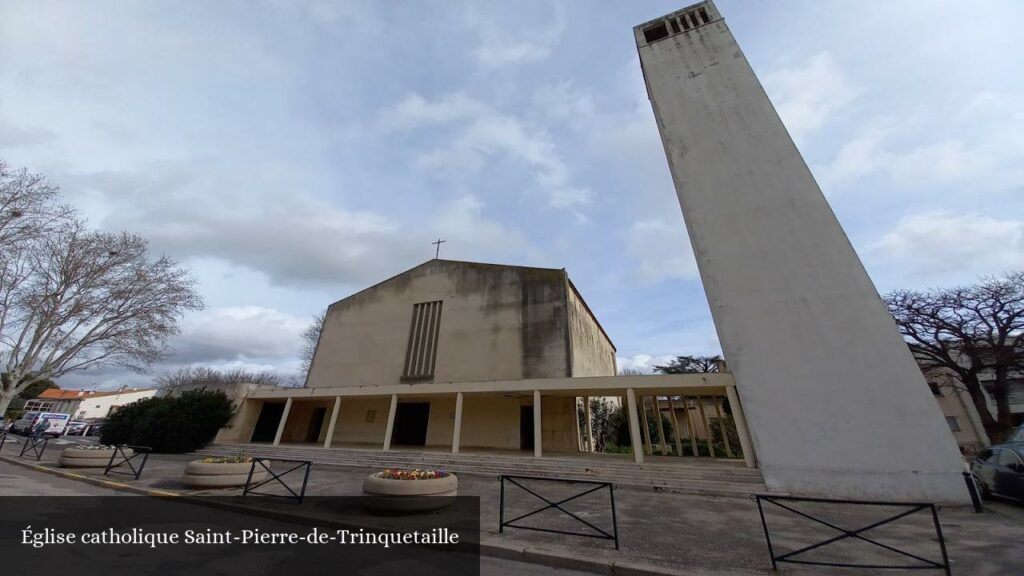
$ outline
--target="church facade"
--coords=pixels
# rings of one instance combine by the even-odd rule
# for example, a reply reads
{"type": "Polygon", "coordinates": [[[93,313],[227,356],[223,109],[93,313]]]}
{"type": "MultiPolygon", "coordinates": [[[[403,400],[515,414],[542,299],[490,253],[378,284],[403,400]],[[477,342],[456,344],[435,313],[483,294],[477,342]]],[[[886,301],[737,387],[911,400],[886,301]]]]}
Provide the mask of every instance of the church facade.
{"type": "MultiPolygon", "coordinates": [[[[592,451],[588,398],[620,397],[628,408],[633,456],[638,464],[658,446],[665,455],[672,438],[648,434],[647,419],[660,412],[674,420],[676,450],[681,450],[681,436],[698,438],[728,396],[737,408],[737,426],[745,428],[729,373],[649,376],[616,376],[615,346],[564,270],[476,263],[433,259],[343,299],[329,306],[304,388],[252,390],[217,439],[218,443],[246,443],[382,450],[397,449],[521,453],[535,457],[569,455],[592,451]],[[667,406],[674,396],[679,405],[710,406],[708,414],[678,415],[667,406]]],[[[742,454],[749,467],[755,464],[745,429],[742,454]]]]}

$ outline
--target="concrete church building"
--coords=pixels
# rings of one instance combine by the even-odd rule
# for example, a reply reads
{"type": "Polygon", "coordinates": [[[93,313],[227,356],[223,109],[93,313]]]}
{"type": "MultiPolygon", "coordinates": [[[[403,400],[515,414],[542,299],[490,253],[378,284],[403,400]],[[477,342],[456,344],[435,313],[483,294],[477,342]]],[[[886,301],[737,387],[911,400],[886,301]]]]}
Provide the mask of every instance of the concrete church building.
{"type": "MultiPolygon", "coordinates": [[[[252,391],[229,426],[218,435],[218,443],[272,443],[270,451],[305,450],[351,447],[386,452],[405,445],[421,451],[527,451],[534,458],[574,458],[594,445],[589,412],[579,423],[577,399],[619,396],[626,406],[633,463],[671,461],[672,469],[648,467],[658,478],[677,477],[682,484],[701,474],[756,474],[761,487],[737,485],[739,491],[771,490],[805,496],[967,503],[963,460],[917,366],[858,257],[715,4],[704,1],[633,28],[647,88],[728,370],[712,374],[615,376],[615,348],[563,270],[432,260],[330,306],[305,388],[252,391]],[[717,435],[727,442],[719,452],[708,442],[709,458],[734,460],[695,472],[692,467],[705,465],[700,443],[717,435]],[[649,414],[667,414],[674,438],[661,425],[648,426],[649,414]],[[688,443],[695,458],[679,458],[688,443]]],[[[620,467],[608,479],[639,474],[620,467]]],[[[606,463],[627,457],[601,454],[606,463]]]]}

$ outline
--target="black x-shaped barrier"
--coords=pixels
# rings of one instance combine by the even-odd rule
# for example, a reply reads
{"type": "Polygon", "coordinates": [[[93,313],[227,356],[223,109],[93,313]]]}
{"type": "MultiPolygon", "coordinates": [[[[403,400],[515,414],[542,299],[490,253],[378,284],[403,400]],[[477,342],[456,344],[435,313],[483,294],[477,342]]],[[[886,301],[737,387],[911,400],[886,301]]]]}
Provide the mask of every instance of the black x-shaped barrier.
{"type": "Polygon", "coordinates": [[[499,533],[503,532],[505,527],[610,540],[614,540],[615,550],[619,550],[619,543],[613,485],[607,482],[580,480],[557,479],[540,477],[500,475],[500,484],[499,533]],[[561,505],[606,488],[608,491],[612,523],[611,533],[578,516],[561,505]],[[520,521],[550,509],[555,509],[590,528],[593,532],[578,532],[522,525],[520,521]],[[505,487],[506,481],[544,502],[544,506],[506,521],[505,516],[505,487]],[[555,501],[520,483],[520,481],[531,481],[564,484],[579,484],[590,487],[574,495],[555,501]]]}
{"type": "Polygon", "coordinates": [[[947,576],[951,575],[949,562],[945,543],[938,517],[938,507],[932,503],[861,501],[756,494],[752,496],[756,500],[772,564],[773,570],[777,570],[777,563],[784,562],[798,564],[837,567],[879,569],[909,569],[944,570],[947,576]],[[921,511],[930,511],[942,558],[941,562],[926,558],[864,536],[865,532],[893,522],[921,511]],[[769,529],[762,503],[769,503],[798,516],[825,526],[839,532],[840,534],[801,548],[778,555],[773,548],[769,529]],[[855,539],[906,557],[917,562],[906,564],[869,564],[839,563],[799,559],[796,557],[831,545],[846,539],[855,539]],[[788,502],[807,502],[859,506],[878,506],[895,507],[903,510],[883,519],[852,529],[845,528],[785,504],[788,502]]]}
{"type": "Polygon", "coordinates": [[[26,452],[31,452],[35,457],[36,461],[40,461],[51,437],[43,435],[36,436],[31,436],[27,437],[18,456],[23,458],[26,452]]]}
{"type": "Polygon", "coordinates": [[[243,492],[243,496],[251,494],[296,499],[298,504],[302,503],[307,487],[312,461],[259,458],[254,458],[249,473],[243,492]],[[304,470],[301,487],[297,493],[282,477],[300,470],[304,470]],[[275,482],[284,488],[289,494],[277,494],[265,492],[257,492],[256,489],[271,482],[275,482]],[[275,473],[267,463],[272,461],[295,465],[280,473],[275,473]],[[253,483],[253,478],[258,468],[266,472],[270,477],[253,483]]]}
{"type": "Polygon", "coordinates": [[[109,476],[111,473],[119,475],[130,476],[137,480],[141,477],[150,453],[152,449],[148,447],[132,445],[116,445],[114,450],[103,474],[109,476]],[[131,449],[133,452],[130,456],[123,450],[127,448],[131,449]],[[123,469],[118,470],[117,468],[125,464],[130,472],[123,469]]]}
{"type": "Polygon", "coordinates": [[[0,431],[0,450],[1,452],[6,441],[8,433],[5,429],[4,431],[0,431]]]}

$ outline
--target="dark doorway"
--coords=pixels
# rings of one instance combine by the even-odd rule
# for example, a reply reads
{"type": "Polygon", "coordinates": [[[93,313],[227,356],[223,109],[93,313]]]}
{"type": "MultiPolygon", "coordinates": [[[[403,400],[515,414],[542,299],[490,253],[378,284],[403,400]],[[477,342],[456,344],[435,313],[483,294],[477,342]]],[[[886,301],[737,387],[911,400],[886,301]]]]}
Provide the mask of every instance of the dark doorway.
{"type": "Polygon", "coordinates": [[[279,424],[285,407],[285,403],[264,403],[262,407],[250,441],[253,442],[273,442],[279,424]]]}
{"type": "Polygon", "coordinates": [[[430,408],[430,402],[420,403],[399,403],[397,407],[393,435],[393,444],[400,445],[425,446],[430,408]]]}
{"type": "Polygon", "coordinates": [[[520,406],[520,450],[534,450],[534,414],[532,405],[520,406]]]}
{"type": "Polygon", "coordinates": [[[326,414],[326,407],[317,407],[313,409],[309,426],[306,437],[306,442],[318,442],[321,430],[326,414]]]}

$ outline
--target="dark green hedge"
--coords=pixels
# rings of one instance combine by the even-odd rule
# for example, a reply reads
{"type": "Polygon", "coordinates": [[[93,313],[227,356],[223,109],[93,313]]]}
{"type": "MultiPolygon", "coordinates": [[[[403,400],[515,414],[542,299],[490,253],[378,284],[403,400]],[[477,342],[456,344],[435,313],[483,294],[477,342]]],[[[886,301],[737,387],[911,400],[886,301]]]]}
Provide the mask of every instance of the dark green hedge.
{"type": "Polygon", "coordinates": [[[192,390],[175,397],[157,397],[138,401],[123,407],[107,418],[101,430],[101,442],[106,445],[125,444],[147,446],[159,453],[183,453],[192,451],[207,445],[230,418],[232,412],[231,403],[222,391],[192,390]]]}

